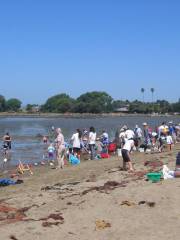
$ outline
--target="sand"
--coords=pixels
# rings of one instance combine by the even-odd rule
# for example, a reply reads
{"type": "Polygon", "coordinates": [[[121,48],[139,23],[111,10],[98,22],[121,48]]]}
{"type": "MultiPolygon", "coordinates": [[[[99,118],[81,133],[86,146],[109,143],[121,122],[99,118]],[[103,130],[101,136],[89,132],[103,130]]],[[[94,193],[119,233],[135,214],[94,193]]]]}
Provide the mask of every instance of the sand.
{"type": "MultiPolygon", "coordinates": [[[[122,159],[115,156],[110,159],[83,162],[78,166],[67,166],[62,170],[52,169],[48,166],[33,169],[35,175],[31,176],[27,173],[21,177],[25,183],[15,186],[1,187],[0,192],[0,239],[29,240],[47,240],[51,239],[56,240],[88,240],[92,239],[103,240],[128,240],[135,239],[142,240],[177,239],[180,232],[179,224],[180,220],[180,206],[179,202],[180,190],[180,179],[173,179],[154,183],[145,180],[141,171],[148,171],[149,167],[144,166],[144,162],[148,160],[161,161],[170,168],[174,170],[175,161],[175,157],[180,148],[178,143],[172,152],[167,152],[156,154],[152,154],[136,153],[132,155],[137,174],[131,174],[127,172],[120,171],[119,167],[122,163],[122,159]]],[[[161,167],[156,167],[156,171],[161,167]]]]}

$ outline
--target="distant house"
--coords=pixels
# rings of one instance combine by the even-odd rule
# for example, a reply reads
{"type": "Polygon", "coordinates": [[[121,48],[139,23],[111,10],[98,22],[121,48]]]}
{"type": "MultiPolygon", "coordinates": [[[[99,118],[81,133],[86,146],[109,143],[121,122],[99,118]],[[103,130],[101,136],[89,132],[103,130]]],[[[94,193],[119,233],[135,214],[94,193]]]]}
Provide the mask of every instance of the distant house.
{"type": "Polygon", "coordinates": [[[31,112],[33,113],[37,113],[40,112],[40,106],[38,105],[34,105],[36,106],[32,106],[31,112]]]}
{"type": "Polygon", "coordinates": [[[123,113],[125,113],[129,112],[129,105],[125,106],[123,106],[119,108],[117,108],[116,107],[115,112],[123,113]]]}

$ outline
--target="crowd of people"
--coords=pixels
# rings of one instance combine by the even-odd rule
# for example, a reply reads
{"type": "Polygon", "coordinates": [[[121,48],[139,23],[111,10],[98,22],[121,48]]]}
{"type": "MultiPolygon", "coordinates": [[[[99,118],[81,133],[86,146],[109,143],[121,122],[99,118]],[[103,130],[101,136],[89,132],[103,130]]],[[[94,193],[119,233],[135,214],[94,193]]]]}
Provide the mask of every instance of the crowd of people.
{"type": "MultiPolygon", "coordinates": [[[[65,158],[72,158],[79,163],[83,154],[89,156],[89,160],[100,159],[98,158],[108,157],[109,152],[114,154],[117,149],[123,159],[123,169],[133,171],[133,167],[131,159],[131,153],[134,151],[138,151],[147,153],[150,152],[162,152],[165,148],[171,151],[173,145],[180,141],[180,124],[174,124],[172,121],[167,124],[164,121],[160,126],[153,128],[146,123],[142,123],[142,127],[135,125],[135,129],[131,129],[126,125],[120,127],[117,131],[114,138],[110,142],[109,135],[105,129],[98,135],[94,127],[90,127],[89,130],[85,129],[82,130],[78,129],[73,133],[68,143],[66,142],[63,134],[61,128],[54,129],[56,128],[52,127],[49,136],[44,136],[42,140],[46,147],[48,158],[51,161],[57,161],[57,168],[63,168],[65,163],[64,164],[65,158]]],[[[6,154],[11,148],[11,143],[12,139],[9,133],[6,133],[3,138],[3,148],[6,154]]]]}
{"type": "Polygon", "coordinates": [[[179,142],[180,140],[180,124],[173,124],[173,122],[169,122],[167,125],[164,121],[162,124],[154,129],[147,124],[148,123],[143,123],[141,128],[137,125],[136,125],[134,130],[129,129],[126,125],[122,127],[116,135],[116,139],[117,147],[121,148],[122,150],[123,164],[123,169],[126,170],[126,163],[128,163],[128,167],[130,171],[131,171],[135,170],[133,168],[131,159],[130,154],[133,150],[137,150],[139,151],[148,153],[149,152],[161,152],[166,148],[171,151],[172,149],[173,144],[176,144],[178,140],[179,142]]]}
{"type": "MultiPolygon", "coordinates": [[[[65,142],[64,136],[62,132],[61,128],[54,129],[52,130],[56,132],[56,136],[53,144],[52,142],[51,142],[47,149],[48,153],[48,158],[51,159],[57,158],[57,164],[58,164],[57,168],[63,168],[64,164],[64,160],[65,156],[73,156],[80,160],[81,158],[81,153],[84,152],[90,155],[90,160],[94,160],[96,158],[98,147],[97,145],[98,141],[102,144],[102,147],[106,145],[107,146],[109,142],[109,138],[108,134],[104,131],[103,131],[101,136],[97,139],[97,134],[94,127],[90,127],[89,132],[87,129],[83,129],[83,131],[79,130],[81,129],[76,129],[76,131],[72,136],[69,142],[70,143],[65,142]]],[[[43,140],[44,144],[48,144],[48,137],[44,135],[43,140]]]]}
{"type": "MultiPolygon", "coordinates": [[[[166,148],[171,151],[173,145],[177,143],[180,139],[180,124],[173,124],[173,122],[169,122],[167,125],[164,121],[162,124],[154,129],[146,123],[142,123],[142,127],[135,125],[135,129],[131,129],[126,125],[117,130],[115,138],[110,141],[107,131],[103,130],[101,134],[98,136],[94,127],[90,127],[89,131],[86,129],[81,130],[77,129],[70,139],[69,143],[66,143],[61,128],[53,129],[56,133],[54,143],[50,143],[48,147],[48,154],[50,159],[56,158],[58,164],[57,168],[63,168],[64,164],[64,160],[65,156],[73,156],[80,160],[83,152],[89,155],[89,160],[92,160],[101,158],[101,154],[107,153],[110,151],[110,147],[113,146],[113,154],[117,149],[121,149],[121,154],[123,158],[123,170],[129,169],[130,171],[134,171],[131,159],[131,153],[134,151],[138,151],[147,153],[150,152],[162,152],[166,148]]],[[[48,142],[48,138],[43,136],[43,141],[46,145],[48,142]]]]}

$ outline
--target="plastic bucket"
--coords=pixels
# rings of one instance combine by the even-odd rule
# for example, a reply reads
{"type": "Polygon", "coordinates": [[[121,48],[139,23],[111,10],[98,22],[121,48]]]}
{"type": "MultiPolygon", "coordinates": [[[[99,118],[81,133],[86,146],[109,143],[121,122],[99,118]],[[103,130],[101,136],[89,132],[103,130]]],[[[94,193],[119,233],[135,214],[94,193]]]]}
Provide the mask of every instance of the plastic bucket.
{"type": "Polygon", "coordinates": [[[151,173],[149,173],[146,175],[148,179],[152,181],[153,182],[159,182],[161,178],[162,174],[163,173],[153,172],[151,173]]]}

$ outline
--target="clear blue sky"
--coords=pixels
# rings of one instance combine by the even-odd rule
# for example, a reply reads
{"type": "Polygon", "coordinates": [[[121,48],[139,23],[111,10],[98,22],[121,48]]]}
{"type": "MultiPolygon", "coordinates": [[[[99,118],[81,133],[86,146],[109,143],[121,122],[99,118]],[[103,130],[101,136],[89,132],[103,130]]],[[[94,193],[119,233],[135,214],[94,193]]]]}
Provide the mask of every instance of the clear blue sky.
{"type": "Polygon", "coordinates": [[[141,87],[146,88],[146,100],[151,100],[151,95],[149,89],[153,86],[156,90],[156,98],[161,99],[165,98],[170,101],[177,101],[180,96],[179,92],[180,84],[180,1],[175,0],[100,0],[0,0],[0,91],[6,98],[17,97],[25,103],[43,103],[48,97],[58,93],[66,92],[74,98],[87,91],[98,90],[105,90],[116,99],[142,99],[140,91],[141,87]]]}

